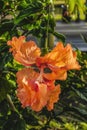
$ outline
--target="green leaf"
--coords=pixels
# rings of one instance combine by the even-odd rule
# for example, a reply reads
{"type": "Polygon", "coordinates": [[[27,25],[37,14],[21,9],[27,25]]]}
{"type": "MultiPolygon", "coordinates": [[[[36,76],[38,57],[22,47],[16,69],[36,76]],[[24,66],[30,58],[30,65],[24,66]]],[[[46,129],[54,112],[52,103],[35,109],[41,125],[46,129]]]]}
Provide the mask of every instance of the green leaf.
{"type": "Polygon", "coordinates": [[[2,24],[0,26],[0,34],[2,34],[7,31],[9,31],[9,33],[12,29],[14,25],[13,21],[11,20],[4,19],[6,20],[2,21],[2,24]]]}
{"type": "Polygon", "coordinates": [[[0,102],[5,99],[7,94],[10,90],[9,83],[5,78],[1,78],[0,76],[0,102]]]}
{"type": "Polygon", "coordinates": [[[79,107],[73,107],[75,106],[71,107],[74,108],[76,110],[82,115],[86,117],[87,117],[87,108],[86,110],[79,107]]]}
{"type": "Polygon", "coordinates": [[[20,116],[16,114],[18,113],[13,112],[9,117],[8,115],[8,119],[4,124],[2,130],[26,130],[26,124],[24,120],[19,117],[20,116]]]}
{"type": "Polygon", "coordinates": [[[29,5],[27,8],[20,12],[18,16],[14,19],[14,23],[17,25],[18,24],[24,19],[27,17],[30,17],[32,15],[33,17],[34,13],[36,16],[37,14],[42,12],[43,10],[43,4],[40,2],[36,2],[34,3],[29,5]]]}
{"type": "Polygon", "coordinates": [[[56,36],[58,40],[61,40],[64,44],[65,40],[65,36],[63,34],[55,32],[53,32],[53,35],[56,36]]]}
{"type": "Polygon", "coordinates": [[[59,129],[60,128],[60,124],[57,122],[55,121],[57,120],[51,120],[49,124],[50,127],[53,128],[58,128],[59,129]]]}
{"type": "Polygon", "coordinates": [[[83,122],[80,123],[81,130],[87,130],[87,123],[83,122]]]}
{"type": "Polygon", "coordinates": [[[64,126],[65,130],[75,130],[75,126],[71,123],[65,123],[64,126]]]}
{"type": "Polygon", "coordinates": [[[86,98],[87,94],[87,90],[84,88],[85,93],[86,91],[86,97],[85,94],[80,91],[79,90],[72,87],[72,88],[77,95],[82,99],[87,102],[87,96],[86,98]]]}

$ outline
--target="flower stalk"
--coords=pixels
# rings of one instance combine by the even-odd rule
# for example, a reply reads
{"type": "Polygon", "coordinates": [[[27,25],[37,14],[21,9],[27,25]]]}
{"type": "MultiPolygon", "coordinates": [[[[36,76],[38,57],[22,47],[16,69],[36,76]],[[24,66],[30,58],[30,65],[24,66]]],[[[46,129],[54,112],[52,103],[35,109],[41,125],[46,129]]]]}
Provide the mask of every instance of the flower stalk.
{"type": "MultiPolygon", "coordinates": [[[[55,27],[55,18],[54,18],[54,4],[52,0],[50,0],[50,5],[49,5],[49,13],[48,13],[48,24],[51,26],[53,32],[54,31],[54,27],[55,27]],[[50,22],[52,22],[50,23],[50,22]],[[51,24],[51,25],[50,24],[51,24]],[[53,24],[53,25],[52,25],[53,24]]],[[[54,47],[54,35],[52,33],[49,32],[48,34],[48,46],[51,49],[54,47]]],[[[49,26],[48,27],[49,28],[49,26]]]]}
{"type": "Polygon", "coordinates": [[[53,31],[54,31],[55,24],[54,13],[54,5],[52,0],[50,0],[49,4],[47,5],[46,9],[48,13],[47,16],[47,20],[45,24],[46,25],[46,29],[45,32],[43,32],[41,39],[41,45],[42,51],[42,55],[47,54],[51,48],[52,49],[54,46],[54,35],[51,33],[53,31]],[[51,31],[50,33],[50,29],[51,31]]]}

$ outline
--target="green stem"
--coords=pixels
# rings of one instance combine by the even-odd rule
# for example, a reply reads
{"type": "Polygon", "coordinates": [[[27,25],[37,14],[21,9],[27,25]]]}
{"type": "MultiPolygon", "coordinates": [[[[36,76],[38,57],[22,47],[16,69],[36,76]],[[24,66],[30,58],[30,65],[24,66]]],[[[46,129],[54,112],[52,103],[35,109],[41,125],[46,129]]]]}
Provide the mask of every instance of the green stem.
{"type": "MultiPolygon", "coordinates": [[[[50,23],[48,24],[52,24],[50,25],[52,30],[54,31],[55,22],[54,13],[54,5],[53,0],[50,0],[50,5],[49,10],[48,19],[52,21],[50,22],[49,20],[50,23]]],[[[54,35],[52,33],[48,33],[48,45],[51,50],[54,46],[54,35]]]]}
{"type": "Polygon", "coordinates": [[[50,15],[49,17],[50,13],[49,15],[50,11],[50,4],[48,7],[48,17],[47,26],[46,37],[47,37],[45,43],[45,48],[48,48],[49,36],[49,31],[48,33],[49,27],[49,23],[50,15]]]}
{"type": "Polygon", "coordinates": [[[50,34],[49,31],[50,29],[54,31],[54,25],[55,27],[54,21],[55,23],[54,17],[53,13],[54,15],[54,5],[52,0],[50,0],[49,5],[47,5],[47,11],[48,15],[47,13],[48,16],[47,23],[45,23],[46,25],[46,31],[44,32],[43,33],[41,40],[42,56],[43,55],[44,55],[49,52],[49,49],[52,49],[54,45],[54,36],[51,32],[50,34]]]}
{"type": "Polygon", "coordinates": [[[17,111],[15,107],[11,98],[9,94],[7,94],[7,100],[10,106],[13,111],[17,111]]]}
{"type": "Polygon", "coordinates": [[[21,119],[22,117],[22,116],[18,111],[15,106],[9,94],[7,94],[7,98],[6,98],[12,110],[13,111],[17,113],[20,117],[21,119]]]}

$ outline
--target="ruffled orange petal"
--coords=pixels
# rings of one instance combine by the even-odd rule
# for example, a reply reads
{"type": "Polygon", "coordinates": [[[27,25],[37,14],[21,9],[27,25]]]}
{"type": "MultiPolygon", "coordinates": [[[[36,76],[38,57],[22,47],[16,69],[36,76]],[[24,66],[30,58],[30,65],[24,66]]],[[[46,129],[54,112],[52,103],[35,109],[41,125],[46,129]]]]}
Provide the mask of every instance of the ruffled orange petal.
{"type": "Polygon", "coordinates": [[[42,110],[43,107],[47,104],[48,96],[47,89],[47,85],[42,83],[37,82],[38,88],[39,89],[36,93],[35,98],[37,98],[33,101],[35,102],[32,102],[31,106],[32,110],[38,111],[42,110]]]}
{"type": "Polygon", "coordinates": [[[80,70],[81,67],[77,61],[77,53],[76,52],[72,50],[72,48],[70,44],[68,44],[67,47],[67,52],[68,50],[67,55],[68,55],[66,61],[65,60],[67,70],[75,69],[80,70]]]}
{"type": "Polygon", "coordinates": [[[64,69],[58,69],[55,71],[50,72],[52,73],[45,73],[44,72],[43,77],[49,80],[66,80],[67,76],[67,71],[64,69]]]}
{"type": "Polygon", "coordinates": [[[35,93],[36,92],[32,91],[31,87],[30,87],[24,83],[20,83],[19,85],[18,83],[17,96],[18,98],[21,103],[23,108],[30,106],[32,101],[33,101],[33,97],[35,97],[35,93]]]}
{"type": "Polygon", "coordinates": [[[33,99],[35,96],[35,92],[37,88],[36,87],[34,92],[33,89],[33,83],[34,83],[36,78],[37,78],[39,74],[35,72],[31,69],[27,68],[25,68],[17,72],[16,76],[17,78],[18,87],[17,91],[17,95],[19,99],[22,104],[23,108],[24,107],[30,106],[33,101],[33,99]]]}
{"type": "Polygon", "coordinates": [[[60,85],[59,85],[55,86],[55,88],[51,91],[49,93],[49,98],[46,106],[49,111],[51,111],[54,107],[54,103],[56,103],[59,99],[59,95],[61,91],[60,89],[60,85]]]}
{"type": "Polygon", "coordinates": [[[36,64],[39,66],[45,65],[46,66],[51,65],[55,65],[56,63],[57,58],[59,58],[58,55],[60,55],[60,54],[64,48],[62,43],[60,41],[59,44],[56,45],[56,47],[54,47],[54,49],[50,52],[44,56],[37,58],[37,60],[36,64]]]}
{"type": "Polygon", "coordinates": [[[40,56],[41,52],[40,53],[40,48],[38,48],[36,44],[34,43],[36,42],[30,41],[28,42],[27,42],[21,46],[20,51],[16,53],[15,57],[14,55],[15,60],[17,60],[17,61],[25,66],[27,66],[31,65],[35,63],[37,58],[40,56]]]}
{"type": "Polygon", "coordinates": [[[10,52],[14,53],[13,54],[13,56],[18,52],[16,51],[20,51],[21,44],[22,45],[25,41],[25,36],[20,36],[19,38],[15,37],[13,37],[11,41],[10,39],[7,43],[10,47],[11,45],[10,52]]]}
{"type": "Polygon", "coordinates": [[[19,99],[22,104],[23,107],[27,107],[28,106],[32,108],[32,109],[36,111],[40,111],[47,103],[48,96],[47,91],[47,85],[43,83],[38,82],[37,79],[39,75],[39,74],[32,70],[33,69],[26,68],[22,70],[17,72],[17,82],[18,84],[17,95],[19,99]]]}
{"type": "Polygon", "coordinates": [[[62,42],[58,42],[51,52],[59,52],[63,50],[64,48],[64,46],[62,42]]]}
{"type": "Polygon", "coordinates": [[[77,61],[77,57],[76,52],[72,50],[72,48],[70,44],[65,45],[67,46],[62,50],[63,51],[59,53],[55,61],[55,66],[61,67],[65,67],[67,70],[74,69],[78,69],[79,71],[80,67],[80,66],[77,61]]]}
{"type": "Polygon", "coordinates": [[[66,66],[67,70],[75,69],[80,70],[81,66],[79,64],[77,60],[77,53],[76,52],[72,50],[72,48],[70,44],[67,44],[66,48],[67,52],[68,57],[67,55],[68,59],[67,57],[65,64],[66,62],[66,66]],[[68,61],[68,62],[67,63],[67,61],[68,61]]]}
{"type": "Polygon", "coordinates": [[[36,58],[40,56],[41,52],[40,53],[40,48],[38,48],[34,41],[25,42],[27,41],[25,41],[25,37],[24,36],[20,36],[19,38],[14,37],[13,36],[12,41],[8,41],[7,44],[11,46],[10,50],[12,53],[14,57],[14,59],[20,63],[25,66],[28,66],[35,63],[36,58]]]}
{"type": "Polygon", "coordinates": [[[76,60],[77,60],[77,56],[75,51],[73,51],[71,45],[69,44],[67,44],[65,48],[61,42],[59,43],[58,43],[54,49],[49,53],[42,57],[39,57],[37,60],[37,65],[40,66],[45,66],[43,65],[48,66],[54,66],[55,70],[56,68],[56,67],[61,68],[64,67],[62,68],[66,68],[66,70],[73,69],[80,69],[80,66],[76,60]]]}

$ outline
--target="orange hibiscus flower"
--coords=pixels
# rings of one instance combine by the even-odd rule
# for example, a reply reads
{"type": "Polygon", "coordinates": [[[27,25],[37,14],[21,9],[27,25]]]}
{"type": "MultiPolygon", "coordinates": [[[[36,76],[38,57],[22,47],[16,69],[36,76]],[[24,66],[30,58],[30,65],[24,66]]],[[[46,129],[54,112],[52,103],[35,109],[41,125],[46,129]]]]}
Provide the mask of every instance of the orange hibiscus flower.
{"type": "Polygon", "coordinates": [[[49,53],[42,57],[38,57],[36,61],[37,66],[45,68],[46,67],[51,68],[49,69],[53,72],[51,73],[46,73],[45,72],[44,77],[50,80],[55,80],[53,79],[57,80],[55,79],[61,80],[65,80],[67,77],[67,71],[73,69],[78,69],[78,70],[80,69],[80,65],[78,63],[76,59],[77,57],[76,52],[72,50],[72,48],[70,44],[67,44],[65,48],[61,42],[59,42],[53,50],[49,53]]]}
{"type": "Polygon", "coordinates": [[[25,38],[26,37],[22,36],[18,38],[14,37],[13,36],[12,41],[8,41],[7,44],[11,46],[10,51],[13,52],[14,59],[20,63],[25,66],[29,66],[35,63],[36,58],[40,56],[41,52],[40,53],[40,48],[38,48],[34,41],[31,41],[27,42],[26,43],[25,38]]]}
{"type": "Polygon", "coordinates": [[[55,81],[45,81],[42,76],[41,78],[42,72],[40,73],[35,72],[33,69],[27,68],[25,68],[17,72],[17,82],[18,84],[17,95],[19,99],[22,104],[22,107],[31,107],[32,109],[32,110],[36,111],[40,111],[44,106],[48,106],[47,107],[48,110],[52,110],[53,108],[53,104],[58,101],[60,92],[60,86],[55,87],[54,82],[55,81]]]}

